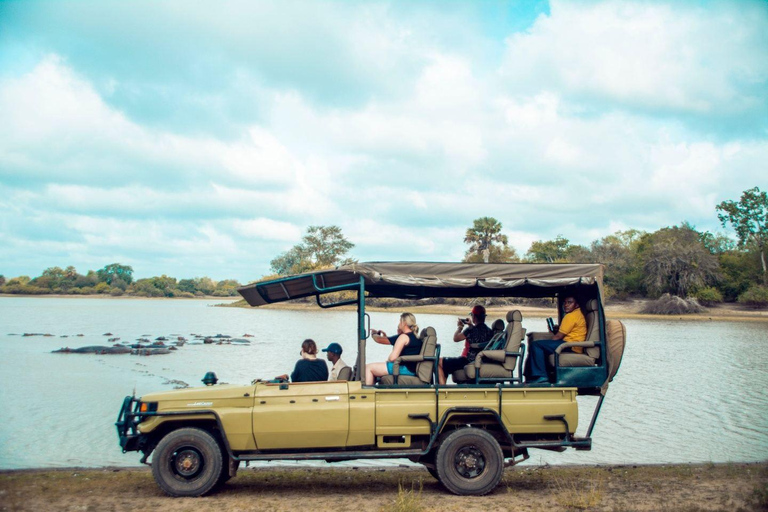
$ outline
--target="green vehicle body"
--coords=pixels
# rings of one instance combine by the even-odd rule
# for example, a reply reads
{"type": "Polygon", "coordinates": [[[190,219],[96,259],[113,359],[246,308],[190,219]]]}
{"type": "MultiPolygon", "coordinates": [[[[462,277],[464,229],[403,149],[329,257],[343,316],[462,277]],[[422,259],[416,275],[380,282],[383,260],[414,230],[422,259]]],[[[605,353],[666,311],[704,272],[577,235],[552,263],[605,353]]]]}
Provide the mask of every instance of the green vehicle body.
{"type": "MultiPolygon", "coordinates": [[[[519,381],[437,385],[436,370],[431,386],[365,386],[360,371],[355,380],[301,383],[268,382],[257,380],[247,385],[213,385],[148,394],[139,398],[127,396],[118,416],[117,429],[122,451],[142,451],[142,463],[152,454],[153,473],[161,488],[172,496],[194,496],[207,493],[236,474],[241,462],[265,460],[316,460],[337,461],[370,458],[406,458],[424,465],[449,491],[459,494],[484,494],[494,489],[504,468],[528,458],[529,448],[562,451],[568,448],[591,450],[591,434],[611,377],[608,363],[588,368],[560,368],[551,384],[529,385],[519,381]],[[575,436],[579,421],[577,395],[599,396],[585,437],[575,436]]],[[[314,294],[322,307],[358,304],[358,368],[364,368],[366,335],[365,288],[377,290],[357,269],[342,276],[350,282],[325,286],[325,282],[339,277],[331,272],[308,274],[248,286],[240,291],[252,304],[270,295],[259,287],[278,285],[284,301],[297,296],[290,287],[310,286],[305,295],[314,294]],[[343,298],[333,304],[324,303],[320,296],[345,289],[359,292],[354,299],[343,298]],[[258,289],[260,299],[248,294],[258,289]]],[[[600,279],[583,285],[592,297],[601,298],[600,287],[603,267],[599,267],[600,279]]],[[[425,291],[423,295],[470,293],[456,288],[425,291]]],[[[573,284],[543,290],[561,297],[572,290],[573,284]]],[[[378,288],[383,295],[396,296],[404,287],[399,281],[395,288],[378,288]]],[[[599,313],[601,349],[606,345],[602,305],[599,313]]],[[[453,276],[454,267],[444,269],[453,276]]]]}

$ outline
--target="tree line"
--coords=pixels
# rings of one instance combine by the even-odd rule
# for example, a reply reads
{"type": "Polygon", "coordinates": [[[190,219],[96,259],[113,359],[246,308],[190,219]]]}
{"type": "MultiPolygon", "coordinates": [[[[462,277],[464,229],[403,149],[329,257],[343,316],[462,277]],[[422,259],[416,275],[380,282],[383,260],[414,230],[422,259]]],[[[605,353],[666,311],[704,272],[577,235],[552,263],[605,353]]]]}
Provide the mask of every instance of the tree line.
{"type": "MultiPolygon", "coordinates": [[[[468,246],[463,261],[477,263],[601,263],[606,266],[605,285],[607,299],[656,298],[667,293],[709,305],[721,302],[739,302],[755,306],[768,306],[768,273],[765,253],[768,246],[768,194],[756,187],[744,191],[739,201],[724,201],[717,205],[715,213],[724,228],[734,228],[735,239],[724,234],[698,230],[686,222],[649,233],[633,229],[617,232],[585,245],[573,244],[561,234],[550,240],[535,240],[523,256],[519,255],[502,232],[502,223],[493,217],[482,217],[474,220],[462,240],[468,246]]],[[[180,280],[164,275],[134,281],[132,267],[115,263],[81,276],[73,267],[51,267],[34,279],[22,276],[7,280],[0,275],[0,293],[23,294],[101,294],[155,297],[235,296],[239,282],[229,279],[216,282],[207,277],[180,280]]],[[[309,226],[300,243],[270,261],[271,274],[262,279],[301,273],[356,262],[348,253],[356,246],[346,238],[339,226],[309,226]]]]}
{"type": "MultiPolygon", "coordinates": [[[[502,233],[502,223],[493,217],[476,218],[466,232],[463,241],[468,246],[463,261],[477,263],[601,263],[606,266],[605,285],[607,297],[621,300],[633,297],[656,298],[666,293],[685,298],[692,298],[707,306],[721,302],[739,302],[755,306],[768,306],[768,275],[765,252],[768,245],[768,195],[755,187],[744,192],[738,201],[724,201],[717,205],[715,212],[724,228],[734,228],[736,240],[724,234],[700,231],[687,222],[650,232],[632,229],[617,232],[585,245],[572,244],[568,238],[560,235],[551,240],[536,240],[522,257],[509,245],[508,237],[502,233]]],[[[301,243],[271,260],[272,277],[326,268],[354,261],[348,254],[355,245],[346,239],[338,226],[310,226],[301,243]]]]}
{"type": "Polygon", "coordinates": [[[179,280],[165,275],[135,280],[131,266],[112,263],[96,271],[90,270],[84,275],[77,272],[74,266],[69,266],[64,269],[57,267],[46,268],[39,277],[20,276],[7,280],[0,275],[0,293],[41,295],[48,294],[87,295],[100,294],[118,296],[124,295],[142,297],[180,297],[191,298],[205,296],[227,297],[237,295],[238,281],[230,279],[215,281],[208,277],[200,277],[179,280]]]}

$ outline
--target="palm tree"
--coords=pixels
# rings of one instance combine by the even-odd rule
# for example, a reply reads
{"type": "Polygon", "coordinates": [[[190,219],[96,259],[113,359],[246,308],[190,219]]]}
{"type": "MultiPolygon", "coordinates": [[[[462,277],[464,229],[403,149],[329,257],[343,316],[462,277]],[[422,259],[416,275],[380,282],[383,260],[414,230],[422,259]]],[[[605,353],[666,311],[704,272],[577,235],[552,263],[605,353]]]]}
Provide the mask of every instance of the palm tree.
{"type": "Polygon", "coordinates": [[[464,240],[464,243],[470,244],[465,260],[475,254],[482,255],[484,263],[488,263],[492,249],[495,244],[500,244],[506,247],[508,243],[508,239],[506,235],[500,234],[502,225],[499,221],[492,217],[481,217],[473,221],[473,226],[467,230],[464,240]]]}

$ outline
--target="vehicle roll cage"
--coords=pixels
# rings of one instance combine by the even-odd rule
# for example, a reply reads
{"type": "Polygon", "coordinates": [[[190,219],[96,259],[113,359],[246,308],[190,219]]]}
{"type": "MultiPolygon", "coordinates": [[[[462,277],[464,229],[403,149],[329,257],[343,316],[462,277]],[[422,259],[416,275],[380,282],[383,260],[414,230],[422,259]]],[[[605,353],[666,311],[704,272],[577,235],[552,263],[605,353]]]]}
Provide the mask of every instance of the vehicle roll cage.
{"type": "MultiPolygon", "coordinates": [[[[460,288],[448,286],[432,287],[423,285],[424,278],[400,286],[394,282],[382,290],[381,282],[371,286],[378,287],[377,292],[368,296],[418,299],[437,296],[510,297],[530,296],[558,299],[558,311],[561,311],[561,302],[564,296],[571,293],[584,297],[597,299],[598,311],[599,341],[594,343],[600,350],[600,363],[595,367],[559,368],[556,386],[567,387],[578,387],[580,394],[595,394],[606,379],[607,372],[604,347],[606,339],[604,313],[601,296],[602,265],[581,265],[585,267],[600,267],[600,277],[591,281],[580,278],[571,278],[555,285],[542,285],[543,280],[526,278],[507,288],[486,288],[477,286],[460,288]]],[[[356,305],[358,356],[356,362],[358,370],[355,380],[363,381],[366,361],[366,342],[369,337],[370,317],[365,311],[366,287],[366,275],[348,272],[340,277],[333,275],[345,268],[341,268],[283,277],[246,286],[239,290],[249,303],[253,305],[255,300],[262,304],[267,304],[314,296],[319,307],[327,309],[343,306],[356,305]],[[356,297],[324,302],[321,297],[333,293],[345,291],[356,292],[356,297]],[[299,292],[290,292],[294,285],[301,287],[299,292]],[[253,298],[253,291],[258,292],[258,298],[253,298]],[[329,279],[341,283],[328,284],[329,279]]],[[[502,382],[465,384],[470,386],[494,384],[505,387],[522,387],[522,378],[515,384],[514,379],[508,385],[502,382]]],[[[437,365],[433,366],[435,386],[439,387],[437,376],[437,365]]],[[[556,367],[560,354],[555,354],[556,367]]],[[[525,263],[511,266],[526,267],[525,263]]],[[[528,265],[541,268],[545,265],[528,265]]],[[[455,264],[432,264],[446,266],[455,264]]],[[[580,265],[567,265],[572,268],[580,265]]]]}

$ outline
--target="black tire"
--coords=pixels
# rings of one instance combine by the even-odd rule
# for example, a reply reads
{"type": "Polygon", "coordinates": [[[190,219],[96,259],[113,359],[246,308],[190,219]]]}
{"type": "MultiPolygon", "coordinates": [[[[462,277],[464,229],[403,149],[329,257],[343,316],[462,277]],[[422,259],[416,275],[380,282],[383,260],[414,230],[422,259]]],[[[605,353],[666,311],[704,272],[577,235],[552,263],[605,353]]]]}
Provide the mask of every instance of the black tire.
{"type": "Polygon", "coordinates": [[[439,477],[436,469],[432,467],[426,466],[425,467],[431,476],[438,480],[439,480],[439,477]]]}
{"type": "Polygon", "coordinates": [[[436,460],[436,467],[438,479],[445,488],[456,495],[484,495],[490,492],[498,485],[503,473],[503,453],[496,439],[485,430],[474,428],[462,428],[447,435],[438,448],[436,460]]]}
{"type": "Polygon", "coordinates": [[[161,439],[154,452],[152,462],[152,473],[157,483],[164,492],[173,497],[182,497],[201,496],[214,488],[224,472],[221,447],[215,438],[207,431],[196,428],[182,428],[171,432],[161,439]]]}

